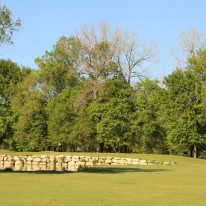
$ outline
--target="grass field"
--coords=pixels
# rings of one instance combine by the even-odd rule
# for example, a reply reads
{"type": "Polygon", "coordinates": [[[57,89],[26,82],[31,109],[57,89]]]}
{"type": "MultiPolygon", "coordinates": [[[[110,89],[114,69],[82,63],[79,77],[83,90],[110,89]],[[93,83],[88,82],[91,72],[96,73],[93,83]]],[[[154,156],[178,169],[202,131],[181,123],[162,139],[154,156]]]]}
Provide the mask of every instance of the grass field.
{"type": "MultiPolygon", "coordinates": [[[[38,206],[42,205],[57,206],[94,206],[121,206],[125,205],[130,206],[158,206],[201,206],[206,205],[206,160],[192,159],[183,157],[160,155],[119,154],[100,154],[103,156],[112,156],[127,157],[143,159],[166,161],[175,161],[177,165],[153,166],[112,166],[96,167],[90,168],[83,172],[77,173],[57,173],[35,172],[31,173],[27,172],[0,172],[0,205],[5,206],[38,206]]],[[[92,155],[90,154],[84,154],[78,153],[78,155],[92,155]]],[[[11,152],[1,151],[0,154],[5,153],[11,152]]]]}

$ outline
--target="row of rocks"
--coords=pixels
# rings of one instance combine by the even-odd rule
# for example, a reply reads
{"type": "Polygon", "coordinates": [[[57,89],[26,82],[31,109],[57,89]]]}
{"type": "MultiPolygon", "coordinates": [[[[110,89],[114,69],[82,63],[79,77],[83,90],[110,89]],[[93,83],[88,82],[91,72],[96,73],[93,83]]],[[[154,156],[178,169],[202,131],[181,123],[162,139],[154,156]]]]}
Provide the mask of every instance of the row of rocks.
{"type": "Polygon", "coordinates": [[[162,162],[154,160],[155,161],[148,160],[144,160],[128,158],[111,157],[91,156],[83,156],[61,155],[53,156],[43,155],[27,155],[23,156],[7,155],[0,155],[0,170],[9,169],[11,169],[17,171],[27,171],[50,170],[55,170],[60,171],[64,170],[69,171],[77,171],[79,167],[91,166],[100,165],[115,165],[113,166],[120,165],[171,165],[175,163],[173,162],[162,162]]]}

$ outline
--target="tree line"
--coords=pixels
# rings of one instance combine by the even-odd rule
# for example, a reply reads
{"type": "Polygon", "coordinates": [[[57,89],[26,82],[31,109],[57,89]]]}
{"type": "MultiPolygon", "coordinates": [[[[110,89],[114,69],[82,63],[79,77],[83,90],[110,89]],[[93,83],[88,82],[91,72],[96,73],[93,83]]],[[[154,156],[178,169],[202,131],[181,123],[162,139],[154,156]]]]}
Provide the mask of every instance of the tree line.
{"type": "MultiPolygon", "coordinates": [[[[187,59],[183,67],[178,67],[169,75],[163,78],[163,82],[145,77],[139,72],[139,68],[149,61],[154,55],[155,45],[144,43],[138,39],[136,33],[123,32],[118,28],[111,30],[107,24],[100,24],[98,28],[92,27],[84,27],[73,35],[68,37],[62,36],[53,47],[52,51],[46,51],[44,55],[35,59],[38,69],[34,71],[30,68],[20,66],[10,60],[0,59],[0,146],[4,149],[20,151],[37,151],[46,150],[108,152],[129,152],[173,154],[206,157],[206,73],[206,50],[203,44],[198,44],[195,34],[189,42],[185,38],[183,42],[187,52],[187,59]]],[[[20,24],[19,20],[13,23],[12,33],[20,24]]],[[[11,37],[4,38],[4,42],[11,41],[11,37]]]]}

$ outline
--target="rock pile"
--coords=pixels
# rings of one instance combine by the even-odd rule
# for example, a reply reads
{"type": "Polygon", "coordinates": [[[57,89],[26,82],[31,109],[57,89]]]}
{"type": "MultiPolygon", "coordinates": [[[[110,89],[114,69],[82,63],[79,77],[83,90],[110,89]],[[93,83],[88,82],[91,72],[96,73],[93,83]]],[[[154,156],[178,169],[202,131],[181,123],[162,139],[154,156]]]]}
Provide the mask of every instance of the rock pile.
{"type": "Polygon", "coordinates": [[[115,165],[113,166],[120,165],[172,165],[175,163],[173,162],[162,162],[154,160],[155,161],[126,158],[113,157],[89,156],[83,156],[61,155],[53,156],[43,155],[28,155],[24,156],[6,155],[0,155],[0,170],[11,169],[15,171],[77,171],[80,167],[100,165],[115,165]]]}

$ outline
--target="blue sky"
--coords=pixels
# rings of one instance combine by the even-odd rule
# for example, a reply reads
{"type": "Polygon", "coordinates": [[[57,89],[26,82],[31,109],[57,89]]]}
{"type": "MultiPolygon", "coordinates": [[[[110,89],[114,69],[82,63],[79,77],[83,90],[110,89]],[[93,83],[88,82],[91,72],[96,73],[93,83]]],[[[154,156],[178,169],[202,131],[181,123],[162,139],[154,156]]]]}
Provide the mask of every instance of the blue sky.
{"type": "Polygon", "coordinates": [[[13,13],[14,18],[19,17],[22,22],[22,26],[19,32],[14,34],[14,45],[6,45],[0,48],[0,58],[9,58],[20,65],[29,66],[33,68],[37,68],[34,62],[35,58],[43,55],[46,50],[50,51],[57,40],[63,35],[68,36],[72,35],[75,29],[79,29],[85,24],[89,24],[96,25],[101,22],[106,21],[111,27],[120,26],[123,30],[136,31],[140,38],[147,42],[155,41],[157,46],[156,58],[144,68],[144,72],[151,77],[161,79],[172,72],[175,68],[171,50],[177,45],[178,37],[181,32],[194,28],[203,33],[206,33],[206,11],[205,13],[206,4],[206,0],[81,0],[6,0],[0,0],[1,3],[9,8],[13,13]]]}

